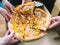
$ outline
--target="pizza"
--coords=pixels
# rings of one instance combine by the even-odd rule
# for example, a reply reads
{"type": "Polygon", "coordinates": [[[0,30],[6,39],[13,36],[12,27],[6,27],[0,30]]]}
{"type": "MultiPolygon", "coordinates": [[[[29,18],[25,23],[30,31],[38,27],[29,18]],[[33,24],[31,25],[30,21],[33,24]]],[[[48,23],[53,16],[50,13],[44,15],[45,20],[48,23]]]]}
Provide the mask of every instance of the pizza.
{"type": "Polygon", "coordinates": [[[15,37],[20,40],[23,41],[28,41],[37,39],[42,37],[48,33],[46,31],[50,23],[50,14],[49,16],[46,12],[39,8],[34,8],[36,3],[34,2],[30,2],[28,3],[22,4],[17,7],[16,6],[16,11],[17,12],[13,13],[13,15],[9,22],[8,23],[9,30],[12,31],[14,30],[15,32],[15,37]]]}

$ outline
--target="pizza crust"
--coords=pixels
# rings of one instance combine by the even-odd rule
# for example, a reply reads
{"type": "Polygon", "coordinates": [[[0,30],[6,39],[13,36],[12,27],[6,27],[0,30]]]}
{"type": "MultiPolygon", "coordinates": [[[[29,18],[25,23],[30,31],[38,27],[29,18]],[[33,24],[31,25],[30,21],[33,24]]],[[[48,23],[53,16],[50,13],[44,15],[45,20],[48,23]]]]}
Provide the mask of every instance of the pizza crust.
{"type": "MultiPolygon", "coordinates": [[[[35,6],[35,2],[30,2],[28,3],[22,4],[18,6],[14,9],[18,10],[16,11],[19,12],[19,10],[23,8],[25,6],[33,6],[34,7],[35,6]]],[[[32,10],[34,9],[33,7],[32,10]]]]}
{"type": "Polygon", "coordinates": [[[45,32],[40,33],[38,36],[30,37],[26,37],[25,36],[24,41],[29,41],[38,39],[43,37],[48,33],[45,32]]]}

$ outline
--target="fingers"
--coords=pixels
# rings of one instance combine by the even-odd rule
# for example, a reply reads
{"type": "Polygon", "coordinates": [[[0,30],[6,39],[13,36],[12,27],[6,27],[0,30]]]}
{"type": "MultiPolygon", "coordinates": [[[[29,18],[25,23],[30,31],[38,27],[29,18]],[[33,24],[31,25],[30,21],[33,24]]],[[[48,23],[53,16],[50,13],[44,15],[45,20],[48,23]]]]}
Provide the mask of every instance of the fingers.
{"type": "Polygon", "coordinates": [[[8,30],[5,35],[6,36],[10,34],[10,31],[8,30]]]}
{"type": "Polygon", "coordinates": [[[56,20],[60,17],[58,16],[51,18],[51,20],[56,20]]]}
{"type": "Polygon", "coordinates": [[[14,7],[15,6],[11,6],[11,11],[14,13],[16,11],[14,7]]]}
{"type": "Polygon", "coordinates": [[[14,10],[13,6],[11,6],[5,5],[5,10],[6,8],[7,12],[11,14],[15,12],[15,8],[14,10]]]}
{"type": "Polygon", "coordinates": [[[15,38],[12,38],[11,44],[12,42],[12,44],[18,42],[19,40],[15,38]]]}
{"type": "Polygon", "coordinates": [[[10,34],[10,31],[8,30],[5,35],[5,37],[10,38],[8,39],[12,39],[14,36],[15,32],[13,30],[10,34]]]}
{"type": "Polygon", "coordinates": [[[10,14],[3,14],[3,17],[7,20],[5,21],[9,21],[11,17],[10,14]]]}
{"type": "Polygon", "coordinates": [[[9,36],[10,38],[14,37],[15,32],[13,30],[9,36]]]}
{"type": "Polygon", "coordinates": [[[56,22],[52,23],[49,27],[49,28],[53,28],[57,26],[59,23],[60,22],[56,22]]]}
{"type": "Polygon", "coordinates": [[[49,29],[51,29],[57,26],[57,24],[58,26],[60,21],[59,20],[59,16],[57,16],[52,18],[51,19],[49,29]]]}
{"type": "Polygon", "coordinates": [[[10,13],[9,15],[8,13],[5,9],[1,8],[0,7],[0,12],[3,17],[4,17],[8,22],[11,17],[12,17],[10,13]]]}
{"type": "Polygon", "coordinates": [[[2,1],[4,6],[6,7],[4,8],[8,11],[7,12],[11,14],[15,12],[15,9],[13,5],[7,1],[2,1]]]}
{"type": "Polygon", "coordinates": [[[13,5],[7,1],[3,1],[3,3],[7,11],[7,12],[11,14],[15,12],[15,9],[13,5]]]}
{"type": "Polygon", "coordinates": [[[6,33],[6,37],[5,35],[2,39],[5,45],[6,44],[12,44],[17,42],[19,41],[15,38],[14,37],[14,31],[12,31],[9,35],[9,29],[6,33]]]}
{"type": "Polygon", "coordinates": [[[9,21],[10,17],[9,19],[7,15],[6,16],[2,16],[7,20],[5,21],[9,21]]]}
{"type": "Polygon", "coordinates": [[[14,43],[18,42],[18,38],[17,40],[14,36],[14,32],[13,30],[9,36],[9,40],[10,38],[11,40],[10,44],[14,44],[14,43]]]}
{"type": "Polygon", "coordinates": [[[12,44],[18,42],[18,41],[14,36],[14,31],[12,31],[10,35],[8,35],[9,31],[7,31],[7,34],[9,39],[7,39],[12,41],[8,43],[12,44]]]}

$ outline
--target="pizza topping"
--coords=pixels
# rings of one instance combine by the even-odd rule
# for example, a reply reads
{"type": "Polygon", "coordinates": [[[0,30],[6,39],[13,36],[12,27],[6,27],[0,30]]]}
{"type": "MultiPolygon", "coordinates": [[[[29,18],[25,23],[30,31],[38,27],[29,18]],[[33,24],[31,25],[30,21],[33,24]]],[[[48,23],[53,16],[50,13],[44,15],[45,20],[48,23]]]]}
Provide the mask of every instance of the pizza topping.
{"type": "Polygon", "coordinates": [[[36,26],[38,24],[38,20],[33,20],[33,22],[36,26]]]}
{"type": "Polygon", "coordinates": [[[41,17],[46,17],[46,15],[42,14],[41,13],[41,17]]]}
{"type": "Polygon", "coordinates": [[[13,29],[16,31],[14,32],[18,32],[17,24],[13,24],[13,29]]]}
{"type": "Polygon", "coordinates": [[[24,30],[26,30],[27,24],[22,24],[24,28],[24,30]]]}
{"type": "Polygon", "coordinates": [[[22,9],[24,12],[25,10],[31,8],[29,6],[24,6],[22,9]]]}
{"type": "Polygon", "coordinates": [[[31,27],[33,25],[33,21],[31,19],[29,24],[30,24],[31,27]]]}
{"type": "Polygon", "coordinates": [[[24,16],[20,14],[22,18],[26,18],[24,16]]]}
{"type": "Polygon", "coordinates": [[[28,10],[27,8],[24,12],[28,14],[32,11],[31,10],[30,7],[28,10]]]}
{"type": "Polygon", "coordinates": [[[38,19],[39,18],[41,17],[41,13],[36,11],[35,10],[35,15],[38,19]]]}
{"type": "Polygon", "coordinates": [[[27,20],[31,20],[31,17],[30,16],[26,17],[29,19],[27,20]]]}
{"type": "Polygon", "coordinates": [[[33,9],[32,11],[33,7],[34,6],[24,6],[20,11],[24,16],[28,16],[29,13],[29,15],[33,14],[33,9]]]}
{"type": "Polygon", "coordinates": [[[39,35],[41,33],[39,32],[35,32],[34,35],[35,36],[39,35]]]}
{"type": "Polygon", "coordinates": [[[26,30],[25,32],[24,37],[28,37],[29,35],[29,34],[26,30]]]}

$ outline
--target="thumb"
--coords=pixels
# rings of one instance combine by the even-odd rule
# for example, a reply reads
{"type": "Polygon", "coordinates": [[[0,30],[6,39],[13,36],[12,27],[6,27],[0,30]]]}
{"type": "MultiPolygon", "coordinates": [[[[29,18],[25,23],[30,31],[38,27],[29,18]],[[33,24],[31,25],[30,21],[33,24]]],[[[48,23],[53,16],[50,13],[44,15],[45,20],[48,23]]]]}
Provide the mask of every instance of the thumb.
{"type": "Polygon", "coordinates": [[[56,22],[54,23],[48,27],[51,28],[49,29],[56,27],[59,23],[60,22],[56,22]]]}
{"type": "Polygon", "coordinates": [[[51,20],[53,20],[57,19],[58,16],[54,17],[52,17],[51,20]]]}
{"type": "Polygon", "coordinates": [[[12,39],[14,35],[14,31],[12,31],[10,35],[3,37],[2,39],[4,43],[5,44],[6,44],[12,39]]]}
{"type": "Polygon", "coordinates": [[[7,37],[12,38],[14,35],[14,31],[12,31],[10,35],[7,37]]]}

